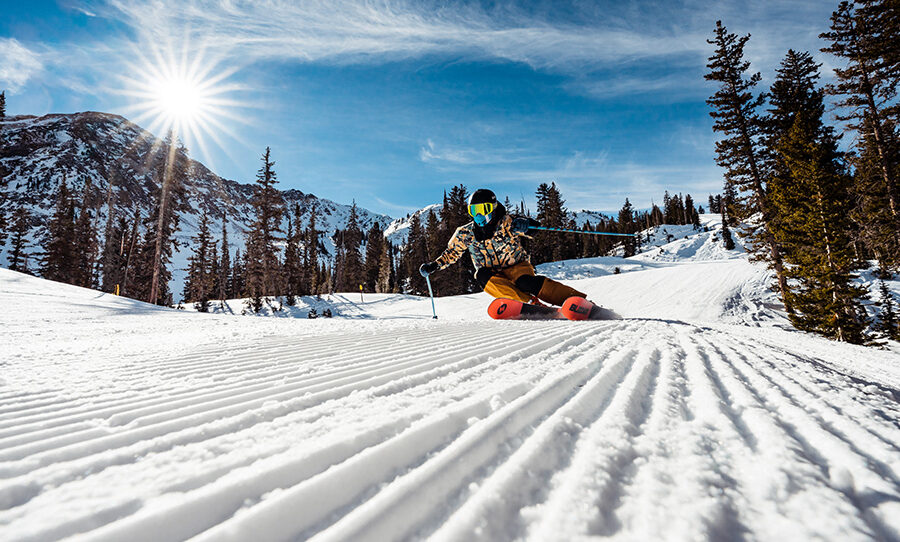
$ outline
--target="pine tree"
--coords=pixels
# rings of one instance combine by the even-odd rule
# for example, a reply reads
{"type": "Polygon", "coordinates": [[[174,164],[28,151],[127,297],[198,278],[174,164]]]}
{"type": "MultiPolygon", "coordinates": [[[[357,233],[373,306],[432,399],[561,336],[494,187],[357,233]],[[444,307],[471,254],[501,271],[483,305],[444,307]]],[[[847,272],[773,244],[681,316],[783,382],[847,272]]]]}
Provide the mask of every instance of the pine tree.
{"type": "Polygon", "coordinates": [[[726,250],[732,250],[736,247],[728,224],[730,219],[727,215],[727,206],[720,204],[722,228],[722,237],[724,246],[726,250]]]}
{"type": "Polygon", "coordinates": [[[47,223],[44,237],[43,256],[40,272],[42,277],[46,279],[71,284],[75,283],[76,246],[75,217],[74,203],[64,177],[57,190],[56,200],[54,212],[47,223]]]}
{"type": "Polygon", "coordinates": [[[137,299],[141,299],[139,295],[133,292],[137,274],[139,258],[138,257],[140,248],[139,244],[140,234],[140,227],[142,220],[140,209],[136,209],[133,219],[130,232],[128,236],[124,241],[120,249],[120,258],[124,258],[124,264],[122,278],[122,285],[120,291],[120,295],[127,296],[137,299]]]}
{"type": "Polygon", "coordinates": [[[74,250],[75,262],[72,283],[89,289],[94,286],[93,268],[96,262],[99,244],[94,216],[95,198],[91,181],[88,177],[84,182],[81,208],[75,223],[74,250]]]}
{"type": "Polygon", "coordinates": [[[293,215],[287,212],[287,225],[285,251],[283,267],[285,284],[282,290],[287,304],[292,306],[296,304],[296,296],[303,293],[301,284],[303,276],[302,261],[300,243],[301,234],[299,220],[300,213],[299,204],[295,202],[293,215]]]}
{"type": "MultiPolygon", "coordinates": [[[[887,81],[887,86],[892,95],[896,97],[897,86],[900,82],[900,5],[894,0],[859,0],[859,10],[862,16],[872,21],[872,27],[877,30],[876,50],[881,64],[884,68],[884,75],[887,81]]],[[[888,115],[892,115],[896,120],[895,124],[900,124],[900,102],[896,101],[884,112],[888,115]]]]}
{"type": "MultiPolygon", "coordinates": [[[[633,206],[627,197],[625,203],[618,214],[618,224],[621,233],[633,233],[637,232],[634,221],[634,215],[633,206]]],[[[623,257],[627,258],[635,255],[637,251],[636,241],[634,237],[625,237],[623,245],[624,249],[623,257]]]]}
{"type": "Polygon", "coordinates": [[[323,262],[319,270],[319,274],[321,286],[320,289],[322,293],[334,294],[334,285],[332,269],[323,262]]]}
{"type": "Polygon", "coordinates": [[[218,289],[218,299],[223,302],[227,299],[227,295],[232,292],[231,266],[230,252],[228,240],[227,223],[227,214],[223,211],[222,222],[222,249],[219,266],[218,289]]]}
{"type": "Polygon", "coordinates": [[[900,320],[895,309],[895,301],[892,294],[882,278],[879,285],[880,299],[878,303],[880,309],[879,320],[876,329],[881,332],[883,338],[900,341],[900,320]]]}
{"type": "Polygon", "coordinates": [[[394,248],[389,239],[384,236],[381,243],[382,247],[381,255],[379,257],[379,269],[378,280],[376,286],[376,292],[381,293],[389,293],[394,292],[395,280],[394,257],[394,248]]]}
{"type": "Polygon", "coordinates": [[[212,238],[209,253],[209,280],[208,280],[210,289],[208,297],[211,300],[216,297],[220,289],[220,276],[221,276],[219,255],[218,254],[218,240],[212,238]]]}
{"type": "Polygon", "coordinates": [[[101,290],[108,293],[116,293],[116,285],[120,283],[119,279],[121,270],[120,253],[120,248],[124,240],[125,230],[125,222],[122,218],[117,222],[115,186],[116,186],[116,176],[113,171],[108,180],[106,207],[106,222],[103,235],[103,243],[99,260],[99,264],[102,271],[102,279],[100,285],[101,290]]]}
{"type": "Polygon", "coordinates": [[[684,198],[683,209],[684,207],[684,224],[688,224],[697,225],[695,222],[695,215],[697,214],[697,210],[695,209],[693,200],[690,194],[686,194],[684,198]]]}
{"type": "Polygon", "coordinates": [[[231,279],[229,283],[229,291],[228,298],[235,299],[244,297],[246,293],[246,285],[243,261],[245,260],[241,254],[240,248],[235,253],[231,267],[231,279]]]}
{"type": "Polygon", "coordinates": [[[6,213],[3,204],[3,199],[5,198],[0,197],[0,251],[5,245],[8,233],[8,226],[6,213]]]}
{"type": "Polygon", "coordinates": [[[187,277],[184,288],[184,299],[189,302],[193,300],[195,309],[201,312],[209,312],[209,302],[214,292],[214,283],[215,277],[211,269],[212,253],[214,246],[209,226],[209,219],[205,209],[202,209],[196,236],[191,238],[193,242],[192,253],[188,258],[189,264],[187,277]]]}
{"type": "Polygon", "coordinates": [[[775,231],[776,236],[785,248],[786,274],[798,286],[788,288],[791,304],[797,311],[790,317],[798,328],[815,331],[838,340],[860,344],[864,342],[866,322],[859,300],[865,297],[864,289],[853,285],[851,271],[856,264],[853,246],[847,235],[849,228],[848,196],[851,177],[836,162],[834,149],[830,144],[812,137],[802,118],[798,119],[778,148],[788,165],[791,184],[786,186],[778,183],[773,188],[773,197],[783,214],[775,231]]]}
{"type": "Polygon", "coordinates": [[[409,224],[408,238],[403,257],[405,264],[406,278],[408,282],[405,292],[420,295],[424,295],[427,291],[426,285],[424,279],[419,273],[418,269],[421,264],[428,261],[427,244],[425,232],[418,213],[412,215],[409,224]]]}
{"type": "Polygon", "coordinates": [[[776,218],[768,201],[765,185],[770,168],[763,140],[765,123],[756,110],[765,102],[765,94],[753,97],[753,89],[761,79],[761,74],[757,73],[744,77],[751,64],[743,58],[743,49],[750,35],[738,38],[736,34],[729,33],[720,20],[716,22],[715,39],[707,41],[717,47],[707,66],[710,70],[705,79],[719,83],[721,88],[706,102],[714,109],[710,114],[715,120],[714,131],[723,133],[725,137],[716,143],[717,164],[726,169],[725,184],[745,193],[741,201],[733,201],[734,207],[727,210],[729,217],[737,218],[759,213],[761,220],[758,228],[749,232],[754,241],[751,246],[759,258],[767,260],[775,273],[779,290],[787,311],[791,313],[792,309],[786,297],[787,285],[780,248],[770,229],[770,222],[776,218]]]}
{"type": "Polygon", "coordinates": [[[2,119],[6,117],[6,100],[5,91],[1,91],[3,92],[0,92],[0,119],[2,119]]]}
{"type": "Polygon", "coordinates": [[[13,214],[11,232],[11,249],[8,257],[9,269],[13,271],[18,271],[24,273],[30,273],[27,263],[27,255],[25,250],[28,246],[27,236],[31,228],[31,214],[23,201],[19,206],[13,214]]]}
{"type": "Polygon", "coordinates": [[[245,271],[244,280],[244,288],[247,297],[245,301],[245,307],[255,313],[259,313],[264,305],[265,301],[262,291],[263,275],[259,261],[251,254],[259,254],[261,248],[256,245],[251,245],[252,237],[248,237],[248,241],[242,264],[245,271]]]}
{"type": "Polygon", "coordinates": [[[782,63],[772,88],[771,135],[775,148],[774,175],[769,184],[770,200],[779,219],[772,222],[770,228],[783,250],[789,284],[788,297],[796,312],[790,316],[795,326],[846,342],[861,343],[865,341],[865,317],[859,300],[865,296],[864,290],[852,284],[851,271],[855,265],[855,250],[847,233],[852,229],[849,216],[851,177],[838,150],[838,140],[832,128],[824,125],[824,93],[816,87],[819,66],[808,53],[798,53],[790,50],[782,63]]]}
{"type": "Polygon", "coordinates": [[[246,286],[254,312],[259,312],[265,296],[276,295],[279,273],[278,249],[276,243],[282,239],[278,234],[282,231],[280,225],[283,208],[282,196],[274,186],[277,182],[271,158],[271,149],[267,147],[261,159],[263,163],[257,174],[255,192],[251,202],[255,212],[255,220],[251,226],[247,237],[245,257],[246,286]]]}
{"type": "Polygon", "coordinates": [[[153,276],[153,261],[155,242],[155,220],[150,217],[141,217],[141,223],[139,227],[139,238],[132,257],[132,281],[128,296],[145,301],[150,298],[151,284],[153,276]]]}
{"type": "MultiPolygon", "coordinates": [[[[856,206],[852,211],[858,240],[872,257],[877,259],[881,268],[895,270],[900,266],[900,222],[892,216],[889,201],[885,191],[876,146],[872,141],[874,137],[873,132],[867,129],[857,144],[858,154],[853,157],[853,163],[856,167],[852,189],[856,206]]],[[[869,121],[864,121],[864,125],[869,125],[869,121]]]]}
{"type": "MultiPolygon", "coordinates": [[[[588,234],[580,236],[584,239],[581,249],[581,254],[577,257],[582,258],[590,258],[599,255],[597,252],[596,239],[598,236],[588,234]]],[[[589,222],[585,221],[580,230],[586,232],[594,231],[594,230],[589,222]]]]}
{"type": "Polygon", "coordinates": [[[304,246],[305,250],[306,274],[306,282],[308,286],[310,294],[316,294],[321,293],[322,280],[323,278],[320,272],[318,259],[319,249],[319,232],[316,227],[317,211],[314,206],[310,211],[309,221],[304,235],[305,241],[304,246]]]}
{"type": "Polygon", "coordinates": [[[426,234],[427,257],[430,261],[436,259],[443,251],[446,245],[442,238],[442,228],[436,214],[430,209],[426,218],[425,228],[426,234]]]}
{"type": "Polygon", "coordinates": [[[101,288],[104,292],[111,293],[121,292],[123,284],[125,265],[125,248],[128,224],[124,217],[119,217],[117,221],[107,225],[104,237],[104,244],[101,259],[102,277],[101,288]]]}
{"type": "Polygon", "coordinates": [[[344,280],[345,278],[344,268],[346,253],[346,249],[344,241],[344,230],[336,230],[332,238],[332,242],[335,248],[335,253],[333,259],[333,287],[335,292],[348,291],[348,288],[344,280]]]}
{"type": "Polygon", "coordinates": [[[348,291],[357,291],[360,285],[365,282],[365,272],[361,250],[363,234],[359,226],[359,218],[356,204],[354,199],[342,237],[343,245],[343,261],[341,283],[344,289],[348,291]]]}
{"type": "Polygon", "coordinates": [[[898,52],[900,39],[900,7],[889,0],[863,0],[859,5],[843,1],[832,15],[831,31],[820,35],[831,43],[824,50],[846,61],[846,68],[835,70],[838,83],[826,86],[828,93],[841,98],[837,105],[845,111],[837,119],[848,122],[849,128],[857,131],[856,146],[854,196],[858,204],[852,213],[858,225],[859,240],[878,260],[881,268],[896,270],[900,265],[900,159],[900,143],[897,128],[900,105],[896,100],[900,64],[898,52]]]}
{"type": "Polygon", "coordinates": [[[663,224],[674,224],[672,209],[672,202],[671,197],[668,191],[666,190],[663,197],[663,205],[662,209],[664,218],[663,219],[663,224]]]}
{"type": "MultiPolygon", "coordinates": [[[[449,193],[445,193],[439,222],[440,242],[436,244],[443,250],[456,230],[461,226],[471,221],[472,217],[468,213],[468,193],[466,187],[461,184],[452,187],[449,193]]],[[[471,259],[467,250],[456,264],[431,277],[432,285],[440,291],[442,295],[456,295],[468,293],[480,290],[474,282],[471,259]]],[[[400,273],[404,276],[405,264],[400,266],[400,273]]],[[[412,278],[418,275],[417,264],[415,274],[412,278]]],[[[403,281],[398,279],[397,284],[403,281]]]]}
{"type": "Polygon", "coordinates": [[[649,221],[651,226],[657,227],[665,223],[665,217],[661,209],[655,204],[653,204],[649,215],[649,221]]]}
{"type": "MultiPolygon", "coordinates": [[[[560,191],[554,182],[550,184],[544,183],[539,185],[536,192],[537,204],[536,220],[544,227],[557,228],[566,228],[568,217],[560,191]]],[[[564,248],[567,242],[571,242],[571,234],[559,234],[554,232],[538,231],[533,237],[531,257],[534,264],[550,261],[558,261],[564,259],[564,248]]]]}
{"type": "MultiPolygon", "coordinates": [[[[424,261],[432,261],[441,255],[446,247],[447,242],[444,238],[445,229],[434,212],[430,209],[425,220],[424,229],[426,252],[426,256],[424,261]]],[[[430,277],[434,294],[437,296],[443,295],[445,291],[454,291],[458,286],[454,284],[456,277],[454,273],[443,272],[430,277]]]]}
{"type": "MultiPolygon", "coordinates": [[[[852,2],[843,1],[832,15],[830,32],[821,33],[820,37],[830,42],[830,46],[821,50],[844,59],[847,63],[846,68],[834,68],[838,83],[825,87],[829,94],[841,97],[837,105],[848,112],[837,117],[840,121],[848,121],[851,128],[863,133],[869,132],[871,136],[866,142],[873,146],[883,190],[893,219],[897,221],[900,214],[900,196],[897,185],[898,166],[900,161],[895,143],[897,138],[889,118],[891,107],[885,107],[887,101],[895,98],[898,70],[896,51],[896,28],[884,28],[884,20],[879,20],[880,2],[868,2],[868,9],[856,10],[852,2]]],[[[892,7],[895,18],[897,8],[892,7]]]]}
{"type": "Polygon", "coordinates": [[[170,131],[161,147],[162,154],[154,157],[155,164],[152,172],[156,186],[155,204],[148,219],[148,226],[141,251],[143,255],[141,262],[142,271],[136,275],[142,283],[139,289],[146,291],[147,301],[153,304],[164,304],[171,295],[168,289],[168,283],[171,279],[171,271],[168,266],[171,261],[173,250],[178,248],[178,243],[174,236],[179,226],[179,213],[187,208],[187,195],[185,186],[189,173],[190,165],[186,150],[170,131]]]}
{"type": "Polygon", "coordinates": [[[680,194],[673,196],[669,196],[667,190],[664,196],[665,224],[682,225],[686,223],[685,216],[685,207],[680,194]]]}
{"type": "Polygon", "coordinates": [[[384,234],[379,222],[375,222],[366,234],[365,278],[364,288],[368,292],[376,292],[380,266],[380,258],[383,251],[383,244],[384,234]]]}
{"type": "Polygon", "coordinates": [[[684,200],[686,224],[692,224],[696,230],[700,227],[700,223],[699,216],[702,210],[702,206],[698,209],[695,208],[693,199],[689,194],[686,195],[684,200]]]}

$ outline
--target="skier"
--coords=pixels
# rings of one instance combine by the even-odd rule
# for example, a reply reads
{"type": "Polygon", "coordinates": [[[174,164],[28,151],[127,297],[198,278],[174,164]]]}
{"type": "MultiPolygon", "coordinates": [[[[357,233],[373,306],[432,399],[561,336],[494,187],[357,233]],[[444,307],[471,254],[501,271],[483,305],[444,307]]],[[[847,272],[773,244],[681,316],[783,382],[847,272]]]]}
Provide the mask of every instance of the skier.
{"type": "Polygon", "coordinates": [[[509,215],[503,205],[499,204],[494,193],[486,189],[478,189],[469,198],[468,211],[473,220],[457,229],[449,241],[447,249],[435,261],[423,263],[420,267],[420,274],[427,276],[456,262],[467,249],[470,253],[475,267],[475,280],[484,291],[497,298],[506,298],[528,303],[535,303],[536,298],[553,305],[562,305],[567,298],[574,297],[585,298],[585,294],[563,284],[543,276],[537,275],[520,240],[530,228],[540,224],[529,218],[509,215]]]}

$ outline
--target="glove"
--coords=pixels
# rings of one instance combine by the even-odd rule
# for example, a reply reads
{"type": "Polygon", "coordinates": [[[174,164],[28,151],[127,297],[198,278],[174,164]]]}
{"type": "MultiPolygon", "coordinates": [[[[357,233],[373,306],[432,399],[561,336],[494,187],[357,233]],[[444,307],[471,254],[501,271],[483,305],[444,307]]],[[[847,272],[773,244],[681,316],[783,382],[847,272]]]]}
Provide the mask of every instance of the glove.
{"type": "Polygon", "coordinates": [[[512,220],[511,231],[514,233],[518,233],[525,234],[528,230],[530,226],[530,222],[528,218],[521,217],[517,217],[512,220]]]}
{"type": "Polygon", "coordinates": [[[419,269],[420,274],[424,277],[427,277],[434,272],[438,270],[439,266],[440,265],[433,261],[431,262],[427,262],[422,264],[419,269]]]}

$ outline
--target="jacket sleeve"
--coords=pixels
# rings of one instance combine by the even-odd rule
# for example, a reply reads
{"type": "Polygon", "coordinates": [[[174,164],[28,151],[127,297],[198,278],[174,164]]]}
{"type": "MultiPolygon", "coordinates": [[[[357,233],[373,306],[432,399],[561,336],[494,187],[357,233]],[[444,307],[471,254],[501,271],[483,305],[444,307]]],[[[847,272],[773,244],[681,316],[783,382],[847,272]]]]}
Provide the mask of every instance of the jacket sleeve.
{"type": "Polygon", "coordinates": [[[461,226],[456,230],[448,243],[448,247],[435,261],[442,269],[456,262],[468,248],[469,244],[467,237],[461,226]]]}

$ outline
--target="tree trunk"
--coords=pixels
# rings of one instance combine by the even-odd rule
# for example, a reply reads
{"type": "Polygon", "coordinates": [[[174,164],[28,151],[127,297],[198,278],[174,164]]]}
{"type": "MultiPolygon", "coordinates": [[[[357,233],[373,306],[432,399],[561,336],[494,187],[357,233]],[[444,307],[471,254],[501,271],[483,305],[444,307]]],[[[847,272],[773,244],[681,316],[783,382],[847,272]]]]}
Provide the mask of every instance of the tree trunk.
{"type": "Polygon", "coordinates": [[[153,265],[153,271],[150,295],[148,301],[152,304],[156,304],[158,299],[159,293],[158,282],[160,273],[162,245],[163,240],[162,235],[164,227],[168,191],[171,173],[170,169],[170,165],[175,158],[175,150],[173,145],[168,154],[168,161],[164,167],[164,176],[161,189],[160,206],[158,220],[153,265]]]}
{"type": "MultiPolygon", "coordinates": [[[[825,243],[827,265],[831,273],[828,281],[831,288],[831,297],[836,307],[844,304],[844,310],[847,310],[846,304],[841,301],[838,296],[838,286],[835,281],[834,278],[838,271],[833,261],[831,236],[828,229],[828,223],[824,212],[823,197],[820,186],[816,189],[816,200],[821,227],[825,243]]],[[[846,338],[844,334],[843,326],[837,325],[837,340],[846,342],[846,338]]],[[[840,315],[836,312],[832,311],[832,316],[837,324],[840,320],[840,315]]]]}

